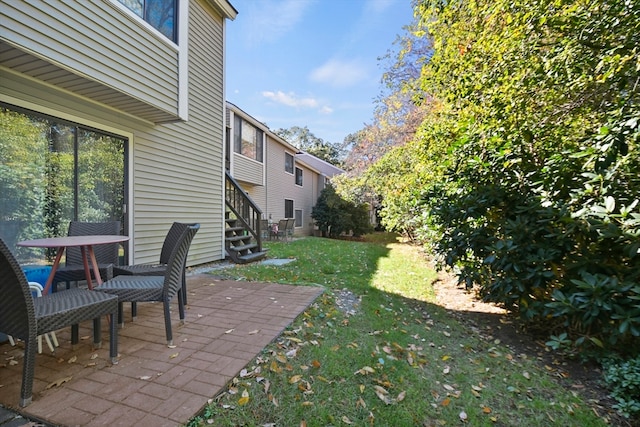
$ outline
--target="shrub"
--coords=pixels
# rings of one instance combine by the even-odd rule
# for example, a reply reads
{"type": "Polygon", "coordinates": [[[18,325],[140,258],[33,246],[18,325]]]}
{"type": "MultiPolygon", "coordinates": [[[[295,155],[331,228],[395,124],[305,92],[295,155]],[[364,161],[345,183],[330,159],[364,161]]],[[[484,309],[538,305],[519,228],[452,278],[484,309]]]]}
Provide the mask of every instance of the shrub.
{"type": "Polygon", "coordinates": [[[640,357],[626,361],[612,360],[608,360],[603,363],[604,373],[605,380],[611,391],[611,395],[617,402],[613,407],[618,410],[621,414],[628,418],[640,415],[640,357]]]}
{"type": "Polygon", "coordinates": [[[373,229],[369,219],[369,207],[365,204],[358,204],[342,199],[336,192],[332,185],[329,185],[322,190],[317,203],[313,208],[311,215],[324,237],[337,237],[343,234],[351,234],[354,236],[360,236],[369,232],[373,229]]]}

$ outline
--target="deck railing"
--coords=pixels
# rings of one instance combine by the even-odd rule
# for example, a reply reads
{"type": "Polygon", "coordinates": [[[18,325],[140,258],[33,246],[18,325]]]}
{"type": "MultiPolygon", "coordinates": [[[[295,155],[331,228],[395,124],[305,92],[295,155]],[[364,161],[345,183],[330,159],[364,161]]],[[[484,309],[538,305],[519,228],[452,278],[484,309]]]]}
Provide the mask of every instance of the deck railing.
{"type": "Polygon", "coordinates": [[[262,232],[261,227],[262,211],[258,206],[242,188],[232,176],[227,172],[225,172],[226,177],[225,188],[225,201],[227,207],[245,228],[256,240],[258,247],[258,251],[262,251],[262,232]]]}

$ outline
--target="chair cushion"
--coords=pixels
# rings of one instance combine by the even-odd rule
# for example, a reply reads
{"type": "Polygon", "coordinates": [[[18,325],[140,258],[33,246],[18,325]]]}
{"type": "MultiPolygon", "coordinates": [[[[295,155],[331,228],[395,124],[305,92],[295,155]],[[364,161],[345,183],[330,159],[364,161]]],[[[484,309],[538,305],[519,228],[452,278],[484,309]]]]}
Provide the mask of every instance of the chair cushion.
{"type": "Polygon", "coordinates": [[[120,275],[104,283],[95,289],[99,291],[118,295],[120,301],[136,302],[149,301],[162,301],[162,297],[164,289],[164,276],[132,276],[120,275]]]}
{"type": "Polygon", "coordinates": [[[141,275],[160,276],[165,274],[167,266],[166,264],[135,264],[137,265],[119,266],[113,266],[113,276],[124,275],[141,275]]]}
{"type": "Polygon", "coordinates": [[[34,306],[37,323],[37,335],[41,335],[48,332],[56,330],[69,325],[100,317],[107,314],[117,312],[117,304],[118,300],[114,296],[100,292],[81,289],[70,289],[46,295],[33,299],[34,306]]]}

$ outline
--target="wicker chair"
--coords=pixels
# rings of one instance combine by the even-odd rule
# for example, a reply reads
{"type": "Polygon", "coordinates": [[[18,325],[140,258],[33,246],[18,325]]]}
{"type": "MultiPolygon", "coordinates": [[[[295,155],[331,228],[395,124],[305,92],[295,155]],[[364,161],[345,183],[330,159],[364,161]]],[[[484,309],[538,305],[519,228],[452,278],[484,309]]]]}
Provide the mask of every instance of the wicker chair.
{"type": "MultiPolygon", "coordinates": [[[[70,247],[66,249],[65,265],[58,268],[54,277],[52,291],[56,292],[58,282],[66,282],[66,288],[70,289],[70,282],[86,280],[85,270],[80,247],[70,247]]],[[[89,235],[120,235],[120,221],[100,222],[85,222],[73,221],[69,223],[68,236],[89,235]]],[[[113,266],[118,264],[118,244],[111,244],[107,245],[99,245],[95,246],[94,251],[100,272],[102,279],[109,279],[113,277],[113,266]]]]}
{"type": "Polygon", "coordinates": [[[25,347],[23,374],[20,398],[20,406],[25,407],[31,403],[37,346],[37,336],[72,325],[72,345],[79,343],[79,322],[93,319],[94,335],[94,345],[99,348],[101,341],[100,317],[106,315],[110,315],[110,356],[112,365],[117,363],[117,341],[116,314],[118,310],[118,301],[115,296],[96,291],[81,289],[72,289],[33,298],[26,277],[12,253],[2,239],[0,239],[0,279],[2,294],[0,301],[0,330],[7,334],[24,341],[25,347]]]}
{"type": "Polygon", "coordinates": [[[275,233],[276,238],[279,239],[281,237],[286,240],[286,236],[287,219],[280,219],[276,230],[275,233]]]}
{"type": "MultiPolygon", "coordinates": [[[[170,228],[164,240],[160,255],[159,264],[136,264],[124,266],[113,265],[113,276],[126,275],[149,276],[164,276],[166,272],[169,259],[172,251],[181,237],[183,233],[191,224],[182,223],[178,222],[174,222],[170,228]]],[[[182,287],[182,291],[184,304],[187,304],[187,297],[185,273],[183,268],[182,287]]],[[[137,315],[137,310],[136,303],[132,301],[132,317],[135,319],[137,315]]]]}
{"type": "Polygon", "coordinates": [[[286,238],[289,238],[287,239],[292,240],[294,232],[295,223],[295,219],[294,218],[290,218],[287,220],[286,231],[286,238]]]}
{"type": "Polygon", "coordinates": [[[188,224],[180,235],[170,253],[164,276],[134,275],[121,275],[105,282],[99,287],[100,291],[113,294],[118,296],[119,307],[118,311],[120,324],[123,325],[123,302],[147,302],[152,301],[163,302],[164,307],[165,329],[168,346],[173,344],[170,314],[170,301],[177,293],[179,309],[180,323],[184,323],[185,314],[182,287],[186,260],[191,243],[200,226],[199,224],[188,224]]]}
{"type": "Polygon", "coordinates": [[[270,233],[271,231],[269,225],[269,221],[265,219],[261,219],[260,222],[260,228],[261,238],[264,239],[269,239],[270,237],[270,233]]]}

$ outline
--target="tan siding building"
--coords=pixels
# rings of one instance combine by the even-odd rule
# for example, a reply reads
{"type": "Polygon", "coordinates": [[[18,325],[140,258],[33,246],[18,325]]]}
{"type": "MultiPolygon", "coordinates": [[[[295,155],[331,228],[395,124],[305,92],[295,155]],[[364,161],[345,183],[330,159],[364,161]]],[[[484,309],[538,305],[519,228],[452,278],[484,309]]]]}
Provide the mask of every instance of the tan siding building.
{"type": "MultiPolygon", "coordinates": [[[[295,147],[269,130],[265,124],[261,123],[232,103],[227,102],[227,118],[228,134],[233,135],[239,119],[261,131],[263,148],[262,163],[248,158],[234,151],[231,161],[230,173],[262,210],[263,218],[275,222],[285,218],[296,218],[294,234],[301,236],[314,234],[314,222],[311,216],[312,209],[326,183],[334,176],[343,172],[341,169],[327,163],[307,153],[301,152],[295,147]]],[[[235,147],[232,140],[231,146],[235,147]]]]}
{"type": "Polygon", "coordinates": [[[115,0],[46,1],[4,2],[0,12],[0,102],[4,108],[21,108],[116,135],[127,140],[125,231],[131,238],[128,244],[129,262],[157,262],[163,239],[173,221],[198,222],[202,225],[189,251],[188,266],[225,258],[224,241],[224,46],[226,20],[235,18],[236,11],[227,0],[192,0],[179,2],[177,43],[169,40],[115,0]]]}

